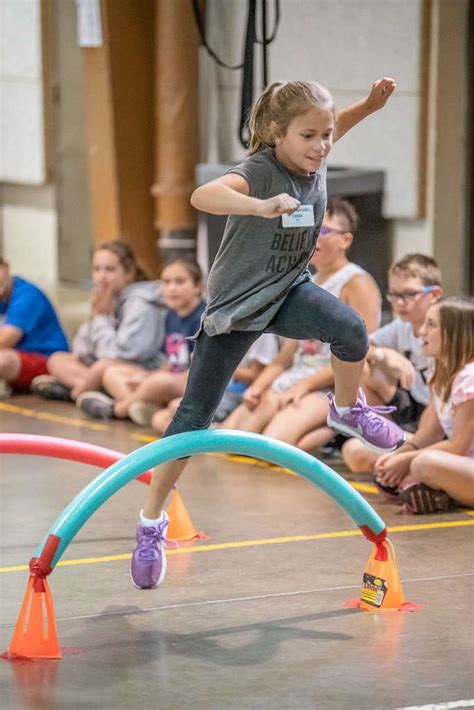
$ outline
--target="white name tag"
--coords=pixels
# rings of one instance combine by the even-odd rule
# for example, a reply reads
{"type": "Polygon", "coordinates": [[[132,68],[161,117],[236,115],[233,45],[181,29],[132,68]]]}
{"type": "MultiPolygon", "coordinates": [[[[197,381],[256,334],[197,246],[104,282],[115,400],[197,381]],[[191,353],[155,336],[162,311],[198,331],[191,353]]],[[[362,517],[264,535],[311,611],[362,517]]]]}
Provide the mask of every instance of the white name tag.
{"type": "Polygon", "coordinates": [[[301,205],[299,209],[294,212],[290,215],[286,214],[282,214],[282,226],[286,228],[288,227],[315,226],[313,205],[301,205]]]}

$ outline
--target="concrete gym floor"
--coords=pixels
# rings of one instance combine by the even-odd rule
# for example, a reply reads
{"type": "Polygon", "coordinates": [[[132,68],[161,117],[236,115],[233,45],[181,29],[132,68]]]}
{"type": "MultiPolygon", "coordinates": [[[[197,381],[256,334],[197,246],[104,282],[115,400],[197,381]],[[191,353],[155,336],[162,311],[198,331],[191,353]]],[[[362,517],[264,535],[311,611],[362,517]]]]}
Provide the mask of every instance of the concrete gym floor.
{"type": "MultiPolygon", "coordinates": [[[[55,710],[65,708],[162,709],[278,708],[391,709],[411,706],[456,707],[473,706],[473,510],[432,516],[400,516],[396,507],[382,502],[367,478],[355,483],[390,527],[406,598],[424,606],[414,613],[391,612],[369,613],[342,606],[345,601],[358,596],[364,565],[372,548],[341,509],[309,482],[271,467],[229,457],[208,455],[194,458],[180,484],[181,494],[196,527],[210,537],[169,553],[168,575],[162,587],[151,591],[138,591],[130,583],[127,558],[133,546],[134,527],[146,488],[133,481],[109,500],[80,531],[49,580],[54,600],[59,642],[67,650],[61,661],[0,662],[0,708],[55,710]]],[[[82,464],[38,457],[4,455],[0,457],[0,653],[8,648],[27,583],[26,566],[40,540],[66,505],[100,471],[82,464]]],[[[100,423],[87,420],[70,404],[44,402],[32,396],[18,396],[0,404],[0,430],[71,438],[127,452],[148,441],[150,432],[122,422],[100,423]]]]}

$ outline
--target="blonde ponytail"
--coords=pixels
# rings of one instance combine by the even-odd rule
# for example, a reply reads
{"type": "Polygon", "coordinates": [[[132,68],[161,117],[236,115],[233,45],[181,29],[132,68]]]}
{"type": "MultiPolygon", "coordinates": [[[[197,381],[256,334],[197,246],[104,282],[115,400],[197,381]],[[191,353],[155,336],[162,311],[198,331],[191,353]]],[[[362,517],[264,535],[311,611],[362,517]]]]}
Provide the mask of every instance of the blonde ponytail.
{"type": "Polygon", "coordinates": [[[270,130],[272,119],[271,105],[274,92],[284,85],[284,82],[272,82],[263,92],[254,104],[249,117],[249,129],[250,133],[249,150],[250,155],[257,153],[268,145],[272,144],[272,138],[270,130]]]}

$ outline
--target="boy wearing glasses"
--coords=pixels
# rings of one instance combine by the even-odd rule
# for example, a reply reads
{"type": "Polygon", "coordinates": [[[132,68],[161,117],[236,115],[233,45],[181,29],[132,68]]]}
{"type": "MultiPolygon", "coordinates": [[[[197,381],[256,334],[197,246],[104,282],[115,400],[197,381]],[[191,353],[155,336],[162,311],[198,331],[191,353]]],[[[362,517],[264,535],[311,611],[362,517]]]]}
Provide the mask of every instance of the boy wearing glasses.
{"type": "MultiPolygon", "coordinates": [[[[367,359],[367,368],[364,376],[363,387],[370,403],[394,406],[398,409],[391,416],[406,431],[415,431],[422,413],[429,400],[427,377],[429,362],[422,352],[422,344],[418,334],[430,306],[442,296],[441,274],[437,262],[431,257],[416,253],[407,255],[390,266],[388,274],[389,290],[385,297],[392,307],[395,318],[391,322],[370,334],[370,347],[367,359]]],[[[377,456],[354,438],[344,444],[342,451],[345,462],[353,472],[371,471],[377,456]]]]}

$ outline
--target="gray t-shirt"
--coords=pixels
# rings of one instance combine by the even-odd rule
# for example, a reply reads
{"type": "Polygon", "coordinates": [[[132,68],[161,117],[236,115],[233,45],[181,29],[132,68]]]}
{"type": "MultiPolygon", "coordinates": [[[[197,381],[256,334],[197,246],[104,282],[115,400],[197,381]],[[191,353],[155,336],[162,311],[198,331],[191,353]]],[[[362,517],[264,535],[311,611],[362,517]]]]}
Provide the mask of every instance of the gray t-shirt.
{"type": "Polygon", "coordinates": [[[230,169],[228,173],[236,173],[248,180],[250,196],[265,200],[281,193],[287,193],[296,198],[304,205],[313,205],[314,226],[302,226],[282,227],[282,216],[270,219],[252,216],[229,215],[222,241],[209,275],[208,284],[208,305],[203,322],[204,331],[210,336],[233,331],[264,330],[283,303],[288,292],[296,285],[311,278],[306,266],[312,255],[322,222],[326,205],[326,161],[322,164],[318,172],[307,176],[299,175],[288,170],[276,159],[271,148],[267,148],[249,158],[239,165],[230,169]]]}

